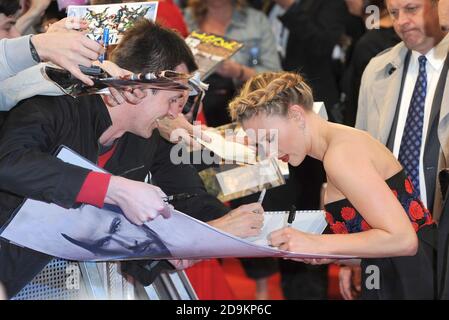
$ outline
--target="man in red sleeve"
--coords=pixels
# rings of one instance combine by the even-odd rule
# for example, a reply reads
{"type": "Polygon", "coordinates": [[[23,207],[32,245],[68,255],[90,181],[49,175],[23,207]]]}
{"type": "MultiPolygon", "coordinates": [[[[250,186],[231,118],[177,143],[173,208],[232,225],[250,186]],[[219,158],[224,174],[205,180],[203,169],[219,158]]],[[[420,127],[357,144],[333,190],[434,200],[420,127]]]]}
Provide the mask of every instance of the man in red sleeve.
{"type": "MultiPolygon", "coordinates": [[[[170,194],[185,192],[199,195],[193,199],[174,204],[176,208],[204,221],[208,222],[226,231],[237,214],[220,221],[221,217],[229,211],[215,198],[206,192],[195,169],[189,165],[174,165],[170,160],[171,144],[160,137],[157,130],[153,132],[157,125],[157,119],[176,116],[184,106],[188,91],[176,91],[148,90],[141,102],[135,105],[124,103],[112,107],[99,96],[68,97],[50,97],[38,96],[24,101],[10,112],[0,134],[0,227],[5,224],[25,197],[56,204],[66,208],[72,208],[83,202],[101,207],[105,203],[118,205],[129,220],[138,225],[159,215],[167,216],[169,212],[161,198],[165,193],[170,194]],[[102,166],[113,175],[96,173],[83,168],[64,163],[51,155],[63,144],[89,160],[102,166]]],[[[182,38],[173,32],[143,20],[130,29],[114,52],[112,59],[119,66],[133,72],[155,72],[170,70],[189,73],[197,69],[192,54],[182,38]]],[[[24,286],[50,261],[51,257],[0,240],[0,282],[4,284],[9,297],[13,296],[24,286]]],[[[247,223],[246,231],[258,232],[263,224],[257,219],[251,219],[249,215],[253,210],[264,210],[257,204],[235,209],[236,213],[244,213],[244,223],[238,223],[239,227],[247,223]]],[[[142,275],[141,281],[151,281],[151,275],[145,274],[146,262],[124,263],[127,273],[137,276],[142,275]]]]}
{"type": "MultiPolygon", "coordinates": [[[[27,100],[11,111],[2,129],[0,143],[0,212],[0,225],[4,225],[24,198],[29,198],[54,203],[69,209],[81,203],[87,203],[101,207],[105,203],[115,204],[122,208],[127,218],[134,223],[139,225],[159,215],[167,216],[169,212],[161,197],[165,195],[160,188],[143,182],[125,178],[120,176],[141,165],[142,159],[133,154],[132,168],[116,168],[114,175],[95,173],[83,168],[67,164],[53,157],[52,153],[61,145],[68,146],[93,162],[97,162],[100,154],[109,149],[121,149],[121,143],[149,141],[156,124],[156,120],[165,116],[174,117],[180,112],[188,95],[188,91],[149,91],[138,105],[124,104],[114,108],[107,108],[100,96],[88,96],[75,99],[69,96],[59,97],[48,97],[40,96],[27,100]]],[[[143,37],[136,43],[129,43],[126,49],[134,52],[140,58],[133,61],[139,69],[154,72],[170,69],[187,73],[196,69],[196,65],[188,48],[180,37],[173,33],[148,22],[143,22],[129,33],[140,32],[149,39],[165,38],[165,41],[145,41],[143,37]]],[[[48,263],[50,257],[27,249],[21,248],[5,242],[1,242],[0,253],[0,282],[3,282],[9,296],[14,295],[48,263]]],[[[116,153],[114,157],[126,158],[125,154],[116,153]]]]}

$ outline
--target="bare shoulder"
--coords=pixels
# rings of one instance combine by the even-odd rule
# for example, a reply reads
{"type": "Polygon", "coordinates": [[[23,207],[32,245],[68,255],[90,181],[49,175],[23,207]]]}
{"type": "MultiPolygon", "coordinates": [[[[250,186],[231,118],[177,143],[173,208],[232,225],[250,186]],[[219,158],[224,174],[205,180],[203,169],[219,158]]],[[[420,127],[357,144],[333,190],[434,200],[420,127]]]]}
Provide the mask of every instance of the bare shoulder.
{"type": "Polygon", "coordinates": [[[329,141],[328,148],[324,158],[323,163],[326,173],[330,178],[337,177],[342,175],[355,174],[359,171],[363,172],[368,167],[375,167],[376,157],[380,157],[384,151],[382,146],[366,132],[352,128],[343,126],[336,126],[331,139],[329,141]]]}

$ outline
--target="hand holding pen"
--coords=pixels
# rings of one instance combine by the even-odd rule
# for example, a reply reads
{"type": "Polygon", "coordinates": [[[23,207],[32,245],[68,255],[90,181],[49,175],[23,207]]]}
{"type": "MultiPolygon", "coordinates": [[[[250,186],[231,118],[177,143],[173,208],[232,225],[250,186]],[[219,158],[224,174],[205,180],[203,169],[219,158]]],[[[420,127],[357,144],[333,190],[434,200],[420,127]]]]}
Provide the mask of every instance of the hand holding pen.
{"type": "Polygon", "coordinates": [[[163,199],[167,196],[161,189],[156,186],[146,183],[132,180],[117,176],[111,176],[105,199],[105,203],[115,205],[120,207],[126,217],[133,223],[137,225],[141,225],[160,216],[168,219],[171,215],[171,206],[163,199]]]}
{"type": "Polygon", "coordinates": [[[107,59],[107,51],[109,44],[109,28],[105,27],[103,30],[102,40],[103,44],[104,52],[99,56],[98,60],[102,63],[103,63],[103,61],[107,59]]]}
{"type": "Polygon", "coordinates": [[[37,34],[32,36],[30,40],[40,60],[44,62],[50,61],[68,71],[74,76],[79,79],[87,85],[94,85],[93,81],[86,75],[81,72],[79,66],[90,67],[95,59],[96,61],[103,50],[101,45],[95,41],[88,38],[84,32],[73,30],[74,25],[67,23],[67,18],[53,24],[46,33],[37,34]]]}

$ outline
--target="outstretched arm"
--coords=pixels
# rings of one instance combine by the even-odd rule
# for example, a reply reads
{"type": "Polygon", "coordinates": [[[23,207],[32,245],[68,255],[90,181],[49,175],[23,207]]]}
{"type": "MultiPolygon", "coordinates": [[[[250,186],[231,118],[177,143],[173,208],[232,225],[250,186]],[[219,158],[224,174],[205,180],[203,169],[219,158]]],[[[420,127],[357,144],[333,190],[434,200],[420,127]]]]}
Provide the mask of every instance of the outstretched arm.
{"type": "MultiPolygon", "coordinates": [[[[331,183],[344,194],[371,227],[371,230],[350,234],[313,235],[287,228],[274,232],[271,236],[271,243],[275,246],[294,252],[310,252],[326,254],[349,255],[366,258],[398,256],[408,256],[416,254],[418,242],[416,234],[405,211],[388,186],[368,158],[364,158],[359,155],[344,152],[340,150],[326,156],[325,167],[328,177],[328,183],[331,183]]],[[[365,151],[358,149],[358,153],[365,151]]]]}

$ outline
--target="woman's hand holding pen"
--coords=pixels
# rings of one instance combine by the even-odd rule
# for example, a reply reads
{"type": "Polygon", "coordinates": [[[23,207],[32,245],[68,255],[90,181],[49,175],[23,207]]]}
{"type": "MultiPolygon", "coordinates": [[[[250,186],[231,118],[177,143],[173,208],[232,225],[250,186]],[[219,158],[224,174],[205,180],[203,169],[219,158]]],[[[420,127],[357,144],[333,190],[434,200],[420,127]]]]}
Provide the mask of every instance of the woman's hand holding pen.
{"type": "MultiPolygon", "coordinates": [[[[319,249],[318,244],[316,240],[316,235],[305,233],[290,227],[286,227],[284,228],[273,232],[269,235],[268,240],[270,245],[279,249],[292,252],[308,252],[319,253],[319,249]]],[[[314,265],[327,264],[332,263],[336,261],[335,259],[309,259],[287,258],[290,260],[301,262],[314,265]]]]}

